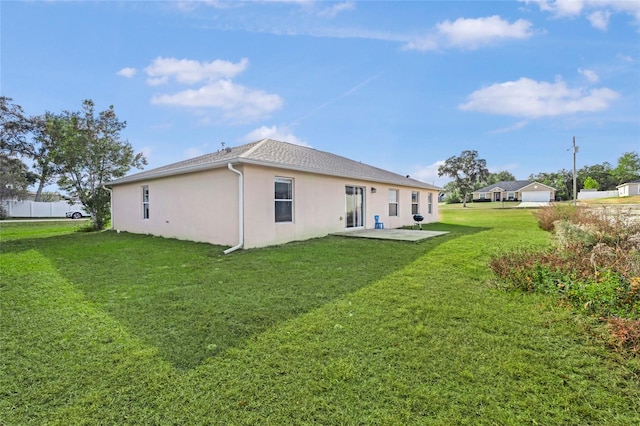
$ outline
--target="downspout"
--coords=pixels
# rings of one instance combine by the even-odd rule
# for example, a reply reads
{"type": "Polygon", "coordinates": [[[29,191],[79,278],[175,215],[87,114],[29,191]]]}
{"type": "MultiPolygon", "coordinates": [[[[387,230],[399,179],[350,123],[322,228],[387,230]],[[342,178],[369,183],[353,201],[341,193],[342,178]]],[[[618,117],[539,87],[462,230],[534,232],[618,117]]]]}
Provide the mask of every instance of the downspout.
{"type": "Polygon", "coordinates": [[[113,222],[114,224],[113,204],[113,196],[112,189],[109,188],[104,185],[103,184],[103,188],[108,191],[109,191],[110,195],[110,225],[111,225],[109,229],[112,230],[114,229],[113,222]]]}
{"type": "Polygon", "coordinates": [[[243,174],[238,170],[233,167],[231,163],[228,163],[228,169],[238,175],[238,218],[239,222],[238,227],[238,244],[228,249],[223,252],[225,255],[243,247],[244,243],[244,218],[243,195],[243,174]]]}

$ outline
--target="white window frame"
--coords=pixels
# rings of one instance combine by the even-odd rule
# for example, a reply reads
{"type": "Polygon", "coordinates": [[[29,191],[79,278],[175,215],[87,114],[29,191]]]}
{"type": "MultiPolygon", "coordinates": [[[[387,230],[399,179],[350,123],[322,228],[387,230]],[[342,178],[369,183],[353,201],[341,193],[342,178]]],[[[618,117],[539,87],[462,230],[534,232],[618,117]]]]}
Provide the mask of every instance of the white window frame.
{"type": "Polygon", "coordinates": [[[391,217],[395,217],[399,216],[399,202],[398,204],[399,196],[399,190],[397,189],[389,189],[389,216],[391,217]],[[392,207],[395,211],[396,212],[392,212],[392,207]],[[392,194],[394,195],[396,196],[392,196],[392,194]]]}
{"type": "Polygon", "coordinates": [[[412,191],[411,204],[412,204],[411,209],[411,211],[413,215],[421,213],[420,212],[419,204],[420,196],[420,192],[418,191],[412,191]]]}
{"type": "Polygon", "coordinates": [[[143,187],[142,185],[142,214],[143,220],[149,220],[150,216],[150,208],[149,193],[149,189],[148,185],[144,185],[143,187]]]}
{"type": "Polygon", "coordinates": [[[433,212],[433,193],[429,192],[428,195],[428,213],[430,216],[433,212]]]}
{"type": "Polygon", "coordinates": [[[294,178],[279,177],[275,177],[274,182],[274,219],[275,223],[293,223],[294,219],[294,178]],[[290,220],[278,220],[277,213],[278,209],[277,207],[278,203],[290,203],[290,220]],[[277,193],[275,190],[275,188],[278,183],[286,183],[290,185],[290,190],[291,198],[277,198],[277,193]]]}

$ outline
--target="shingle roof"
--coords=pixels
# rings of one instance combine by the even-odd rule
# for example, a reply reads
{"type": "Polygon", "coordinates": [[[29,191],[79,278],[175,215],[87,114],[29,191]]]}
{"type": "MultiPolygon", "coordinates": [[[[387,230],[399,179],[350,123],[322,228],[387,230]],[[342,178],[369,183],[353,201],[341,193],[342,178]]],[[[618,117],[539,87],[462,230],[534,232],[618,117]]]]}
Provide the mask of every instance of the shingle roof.
{"type": "Polygon", "coordinates": [[[432,185],[340,156],[311,148],[270,139],[263,139],[258,141],[232,148],[228,148],[212,153],[123,177],[107,183],[108,186],[210,169],[225,167],[230,163],[235,164],[254,164],[314,173],[407,186],[411,186],[432,189],[441,189],[432,185]]]}
{"type": "Polygon", "coordinates": [[[496,189],[501,189],[505,191],[517,191],[530,184],[531,182],[527,180],[518,180],[514,181],[501,181],[491,185],[486,186],[477,190],[473,191],[474,193],[479,192],[491,192],[496,189]]]}

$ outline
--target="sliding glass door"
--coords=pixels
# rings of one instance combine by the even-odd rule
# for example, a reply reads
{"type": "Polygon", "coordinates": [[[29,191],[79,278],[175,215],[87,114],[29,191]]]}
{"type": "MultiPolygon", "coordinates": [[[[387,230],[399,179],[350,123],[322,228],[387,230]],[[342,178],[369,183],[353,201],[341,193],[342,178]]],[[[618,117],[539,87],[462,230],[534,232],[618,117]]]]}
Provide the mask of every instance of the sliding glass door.
{"type": "Polygon", "coordinates": [[[365,190],[363,187],[349,186],[345,186],[346,200],[346,228],[363,227],[364,225],[364,196],[365,190]]]}

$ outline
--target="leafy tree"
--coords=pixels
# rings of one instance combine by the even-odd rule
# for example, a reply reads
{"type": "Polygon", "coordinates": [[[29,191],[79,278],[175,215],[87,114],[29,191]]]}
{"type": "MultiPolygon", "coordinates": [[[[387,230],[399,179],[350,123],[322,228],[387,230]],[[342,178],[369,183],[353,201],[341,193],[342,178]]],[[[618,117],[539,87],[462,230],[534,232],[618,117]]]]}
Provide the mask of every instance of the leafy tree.
{"type": "Polygon", "coordinates": [[[0,218],[4,218],[6,214],[4,207],[4,202],[11,200],[21,200],[25,198],[27,194],[27,189],[30,184],[34,182],[35,176],[28,171],[28,167],[19,159],[10,157],[4,153],[0,153],[0,218]]]}
{"type": "Polygon", "coordinates": [[[126,126],[126,122],[118,120],[113,106],[95,116],[95,106],[93,100],[84,100],[81,112],[66,112],[57,116],[49,116],[47,124],[47,134],[51,139],[51,158],[59,169],[58,186],[80,201],[84,207],[92,216],[94,230],[103,229],[110,216],[110,195],[103,185],[110,180],[124,176],[133,167],[140,168],[147,163],[142,153],[135,154],[129,142],[120,138],[120,133],[126,126]]]}
{"type": "Polygon", "coordinates": [[[486,160],[478,158],[478,151],[465,150],[458,156],[453,156],[447,159],[438,169],[438,175],[450,177],[454,179],[455,188],[459,191],[463,202],[463,207],[466,207],[466,202],[469,195],[474,189],[476,185],[484,181],[488,178],[489,172],[486,166],[486,160]]]}
{"type": "Polygon", "coordinates": [[[41,196],[44,186],[54,181],[57,171],[50,157],[52,142],[46,130],[46,121],[52,116],[48,113],[43,116],[27,116],[21,107],[13,102],[11,98],[5,97],[0,97],[0,147],[2,152],[9,156],[16,157],[29,158],[34,161],[33,167],[39,183],[34,201],[41,201],[41,196]]]}
{"type": "Polygon", "coordinates": [[[618,160],[618,164],[616,168],[611,171],[616,183],[616,186],[628,182],[633,181],[640,178],[640,157],[637,152],[626,152],[618,160]]]}
{"type": "MultiPolygon", "coordinates": [[[[485,183],[483,186],[495,184],[495,183],[503,181],[514,181],[517,179],[510,172],[506,171],[500,171],[502,172],[494,173],[489,173],[489,175],[485,183]]],[[[478,188],[473,188],[476,189],[478,188]]]]}
{"type": "Polygon", "coordinates": [[[603,162],[602,164],[590,165],[592,166],[586,165],[577,171],[577,188],[584,187],[585,180],[589,177],[598,182],[600,189],[605,190],[610,190],[615,189],[616,185],[615,180],[612,175],[612,170],[611,165],[607,162],[603,162]]]}
{"type": "Polygon", "coordinates": [[[584,181],[583,186],[583,188],[588,189],[593,189],[598,190],[600,187],[599,183],[594,179],[592,177],[588,176],[584,181]]]}
{"type": "Polygon", "coordinates": [[[30,157],[32,154],[32,145],[29,139],[29,135],[33,129],[33,121],[26,115],[21,107],[14,103],[12,99],[4,96],[0,96],[0,152],[8,156],[13,156],[18,155],[30,157]]]}

